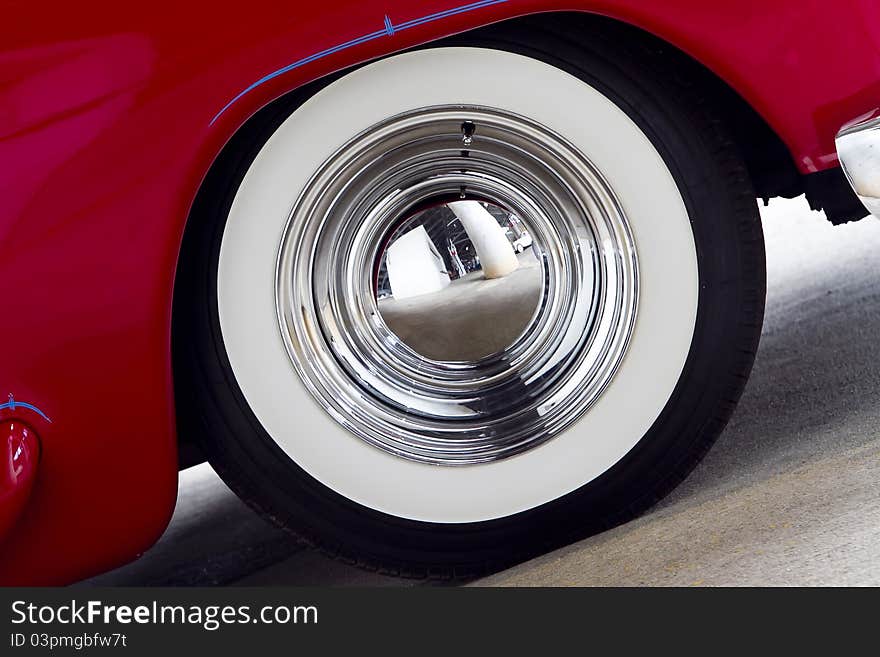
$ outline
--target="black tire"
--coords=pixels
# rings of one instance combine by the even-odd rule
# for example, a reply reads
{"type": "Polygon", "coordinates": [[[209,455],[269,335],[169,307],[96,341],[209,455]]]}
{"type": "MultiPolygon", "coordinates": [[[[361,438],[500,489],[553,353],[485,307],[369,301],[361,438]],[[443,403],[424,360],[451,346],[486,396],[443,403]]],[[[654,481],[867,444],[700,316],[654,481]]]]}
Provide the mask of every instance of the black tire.
{"type": "Polygon", "coordinates": [[[515,515],[485,522],[454,525],[416,522],[380,513],[348,500],[315,480],[282,452],[250,411],[230,369],[220,331],[217,306],[217,265],[224,224],[239,183],[258,150],[279,124],[321,85],[298,91],[265,109],[240,132],[211,173],[193,211],[185,240],[177,284],[174,313],[174,354],[176,389],[182,431],[198,436],[211,463],[233,490],[260,512],[335,558],[391,574],[414,577],[469,577],[497,569],[622,522],[646,510],[681,482],[709,449],[728,420],[748,378],[760,336],[765,293],[765,266],[763,238],[754,193],[745,167],[723,124],[697,88],[680,79],[673,62],[647,46],[603,29],[584,35],[551,18],[521,24],[514,22],[456,38],[450,45],[470,44],[512,51],[539,59],[572,73],[614,100],[649,137],[673,173],[690,215],[697,248],[700,284],[696,329],[684,371],[664,410],[636,447],[604,474],[560,499],[515,515]]]}

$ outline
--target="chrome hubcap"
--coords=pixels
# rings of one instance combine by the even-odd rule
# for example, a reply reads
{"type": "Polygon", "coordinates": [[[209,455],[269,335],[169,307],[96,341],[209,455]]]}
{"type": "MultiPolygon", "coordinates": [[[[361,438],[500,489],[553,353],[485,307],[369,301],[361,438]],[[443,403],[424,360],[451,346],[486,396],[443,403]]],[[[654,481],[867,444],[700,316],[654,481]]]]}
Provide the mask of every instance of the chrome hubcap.
{"type": "Polygon", "coordinates": [[[441,465],[477,464],[511,457],[551,439],[584,414],[609,383],[626,350],[635,318],[638,288],[636,252],[626,218],[610,187],[585,156],[550,129],[511,113],[483,107],[442,106],[394,117],[357,136],[327,160],[302,192],[286,226],[278,258],[276,300],[281,330],[291,361],[316,400],[344,427],[370,444],[404,458],[441,465]]]}

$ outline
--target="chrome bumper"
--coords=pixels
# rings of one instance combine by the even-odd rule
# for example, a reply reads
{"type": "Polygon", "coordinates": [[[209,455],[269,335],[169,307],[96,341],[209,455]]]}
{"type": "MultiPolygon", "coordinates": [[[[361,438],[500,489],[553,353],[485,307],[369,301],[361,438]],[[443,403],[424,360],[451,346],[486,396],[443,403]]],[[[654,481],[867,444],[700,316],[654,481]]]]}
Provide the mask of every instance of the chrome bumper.
{"type": "Polygon", "coordinates": [[[838,156],[845,174],[855,192],[868,211],[880,218],[880,114],[876,112],[869,118],[860,120],[841,129],[836,138],[836,145],[838,156]]]}

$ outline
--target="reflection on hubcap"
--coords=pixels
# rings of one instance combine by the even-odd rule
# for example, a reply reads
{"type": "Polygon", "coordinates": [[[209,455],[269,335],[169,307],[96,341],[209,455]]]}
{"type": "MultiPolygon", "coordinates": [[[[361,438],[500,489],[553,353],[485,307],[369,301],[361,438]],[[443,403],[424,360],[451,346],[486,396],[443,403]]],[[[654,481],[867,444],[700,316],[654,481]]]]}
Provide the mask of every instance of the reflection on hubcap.
{"type": "Polygon", "coordinates": [[[436,361],[476,361],[504,351],[528,328],[540,303],[544,278],[529,230],[516,216],[495,205],[473,201],[458,201],[420,211],[394,230],[380,256],[376,290],[380,315],[390,330],[416,353],[436,361]]]}
{"type": "Polygon", "coordinates": [[[334,154],[314,176],[294,207],[282,241],[277,268],[276,299],[281,329],[291,360],[312,394],[339,423],[366,442],[405,458],[442,465],[474,464],[507,458],[550,440],[584,413],[609,383],[625,351],[635,319],[638,275],[635,249],[625,217],[610,188],[586,157],[555,133],[520,116],[486,107],[434,107],[395,117],[364,132],[334,154]]]}

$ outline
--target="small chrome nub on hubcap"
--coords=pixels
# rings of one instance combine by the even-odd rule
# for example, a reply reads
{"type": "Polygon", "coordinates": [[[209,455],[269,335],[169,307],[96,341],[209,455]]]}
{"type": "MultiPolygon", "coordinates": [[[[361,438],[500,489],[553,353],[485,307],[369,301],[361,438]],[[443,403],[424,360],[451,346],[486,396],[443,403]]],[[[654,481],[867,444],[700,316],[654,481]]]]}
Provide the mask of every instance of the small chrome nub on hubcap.
{"type": "Polygon", "coordinates": [[[330,157],[301,193],[286,227],[278,257],[276,299],[281,331],[292,362],[314,397],[340,424],[370,444],[404,458],[440,465],[476,464],[508,458],[547,441],[577,420],[607,387],[626,350],[637,312],[638,270],[634,243],[623,211],[605,180],[582,153],[550,129],[512,113],[486,107],[440,106],[393,117],[356,137],[330,157]]]}
{"type": "Polygon", "coordinates": [[[466,121],[462,123],[462,138],[463,144],[467,147],[471,146],[473,142],[474,137],[476,130],[476,125],[471,121],[466,121]]]}

